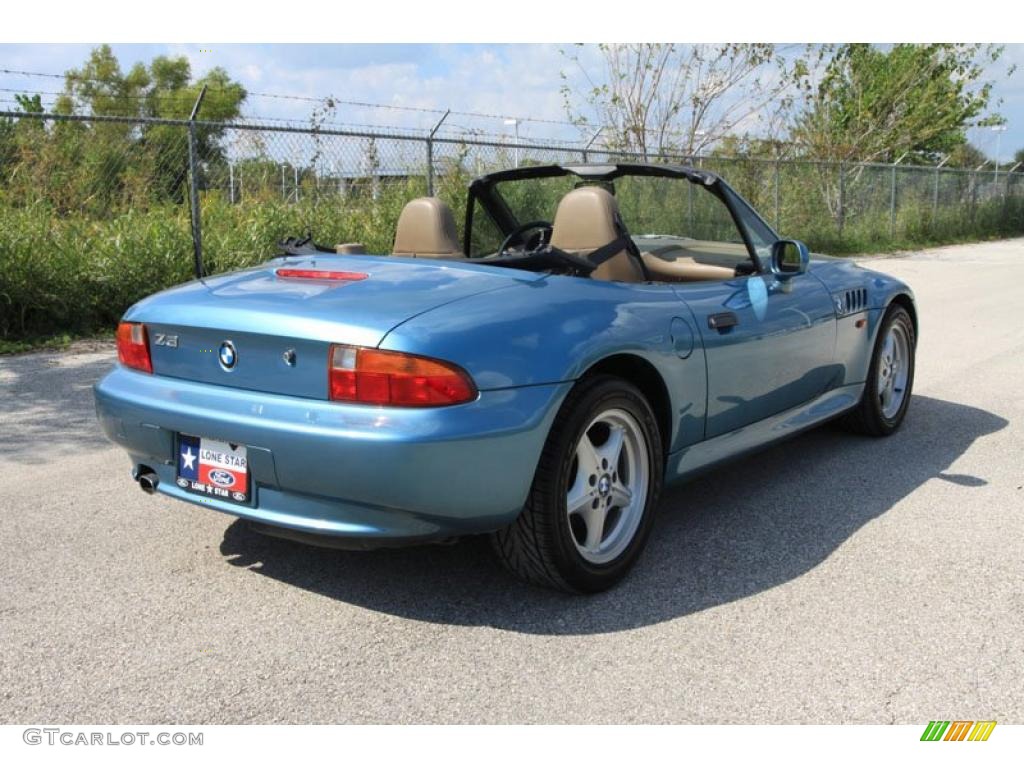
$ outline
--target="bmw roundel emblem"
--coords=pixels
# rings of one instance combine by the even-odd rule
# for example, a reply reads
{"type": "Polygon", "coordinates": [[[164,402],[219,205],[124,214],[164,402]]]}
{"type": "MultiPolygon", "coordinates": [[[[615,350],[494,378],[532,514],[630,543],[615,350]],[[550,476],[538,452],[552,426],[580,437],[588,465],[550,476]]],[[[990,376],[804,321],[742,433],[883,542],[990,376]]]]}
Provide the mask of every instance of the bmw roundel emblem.
{"type": "Polygon", "coordinates": [[[231,341],[224,341],[220,346],[218,355],[220,364],[224,369],[229,370],[233,369],[237,361],[237,355],[235,347],[231,341]]]}

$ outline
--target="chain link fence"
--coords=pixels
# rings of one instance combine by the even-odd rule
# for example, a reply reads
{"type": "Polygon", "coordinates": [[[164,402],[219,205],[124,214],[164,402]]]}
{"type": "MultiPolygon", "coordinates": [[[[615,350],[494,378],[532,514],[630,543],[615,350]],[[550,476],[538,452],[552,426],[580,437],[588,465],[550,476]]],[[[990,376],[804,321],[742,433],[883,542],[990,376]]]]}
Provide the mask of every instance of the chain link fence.
{"type": "Polygon", "coordinates": [[[846,253],[1024,233],[1024,175],[1020,169],[978,170],[725,157],[644,157],[570,143],[535,143],[437,130],[397,132],[368,129],[304,128],[261,124],[0,112],[0,339],[112,325],[126,306],[152,291],[188,279],[199,266],[188,254],[201,254],[203,272],[219,272],[255,263],[273,254],[282,238],[312,233],[320,243],[363,242],[370,252],[388,253],[401,206],[413,197],[435,193],[451,205],[461,226],[468,183],[476,176],[499,169],[532,164],[631,161],[682,163],[717,172],[752,203],[781,234],[801,239],[820,252],[846,253]]]}

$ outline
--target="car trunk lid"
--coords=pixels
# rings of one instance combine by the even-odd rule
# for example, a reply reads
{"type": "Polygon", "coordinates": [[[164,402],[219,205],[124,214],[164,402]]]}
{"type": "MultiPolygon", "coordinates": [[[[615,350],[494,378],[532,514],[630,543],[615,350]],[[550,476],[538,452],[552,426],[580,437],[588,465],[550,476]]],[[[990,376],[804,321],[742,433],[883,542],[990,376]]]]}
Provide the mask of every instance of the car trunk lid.
{"type": "Polygon", "coordinates": [[[331,343],[376,347],[393,327],[415,316],[452,301],[513,285],[516,281],[538,279],[539,275],[462,263],[420,259],[317,255],[312,257],[277,259],[258,268],[193,282],[152,296],[133,307],[124,319],[147,324],[154,374],[252,390],[325,399],[327,395],[327,360],[331,343]],[[289,270],[313,275],[283,278],[278,271],[289,270]],[[348,273],[328,279],[322,272],[348,273]]]}

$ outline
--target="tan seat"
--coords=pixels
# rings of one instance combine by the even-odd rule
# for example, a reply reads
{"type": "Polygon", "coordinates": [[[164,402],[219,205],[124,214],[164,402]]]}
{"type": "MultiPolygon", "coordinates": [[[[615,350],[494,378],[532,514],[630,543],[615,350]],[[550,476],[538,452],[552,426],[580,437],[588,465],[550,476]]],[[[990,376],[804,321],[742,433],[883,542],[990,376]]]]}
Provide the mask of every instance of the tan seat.
{"type": "Polygon", "coordinates": [[[744,264],[754,267],[744,244],[713,241],[689,240],[662,246],[654,246],[640,253],[648,272],[655,280],[665,282],[725,281],[736,277],[738,265],[744,264]]]}
{"type": "MultiPolygon", "coordinates": [[[[619,215],[617,204],[613,196],[603,188],[592,186],[585,186],[567,193],[560,202],[555,215],[550,243],[552,247],[587,258],[594,251],[617,239],[621,231],[615,226],[619,215]]],[[[641,268],[633,257],[624,249],[596,267],[590,277],[601,280],[624,282],[643,282],[645,278],[641,268]]]]}
{"type": "Polygon", "coordinates": [[[432,258],[459,258],[463,256],[458,237],[454,216],[447,204],[435,197],[423,197],[412,200],[405,205],[398,220],[392,254],[399,256],[410,256],[432,258]]]}

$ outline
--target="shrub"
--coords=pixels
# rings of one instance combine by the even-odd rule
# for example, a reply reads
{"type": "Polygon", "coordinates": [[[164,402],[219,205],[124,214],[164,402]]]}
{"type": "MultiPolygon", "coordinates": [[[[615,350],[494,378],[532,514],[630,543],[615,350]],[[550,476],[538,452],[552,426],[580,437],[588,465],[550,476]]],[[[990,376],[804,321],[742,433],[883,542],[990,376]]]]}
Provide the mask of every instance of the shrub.
{"type": "MultiPolygon", "coordinates": [[[[156,291],[192,278],[192,247],[187,204],[171,201],[151,201],[147,206],[103,209],[60,206],[49,200],[6,199],[0,191],[0,338],[9,342],[61,334],[87,334],[111,329],[130,304],[156,291]]],[[[347,196],[309,194],[295,204],[274,195],[256,195],[233,205],[218,191],[204,192],[201,213],[205,265],[209,272],[226,272],[260,263],[275,254],[282,238],[311,233],[324,244],[352,241],[365,243],[371,253],[386,253],[390,249],[398,216],[405,201],[426,192],[422,177],[382,184],[375,198],[368,189],[353,189],[347,196]]],[[[900,202],[894,236],[889,233],[892,225],[884,190],[873,197],[862,194],[846,216],[841,238],[834,217],[824,208],[813,184],[785,182],[778,209],[784,234],[806,240],[813,250],[836,254],[860,253],[1016,235],[1024,233],[1024,196],[1016,195],[939,206],[936,216],[927,195],[900,202]]],[[[775,207],[759,165],[757,177],[746,178],[739,168],[721,170],[772,221],[775,207]]],[[[440,180],[440,194],[453,206],[461,226],[468,176],[452,173],[440,180]]]]}

